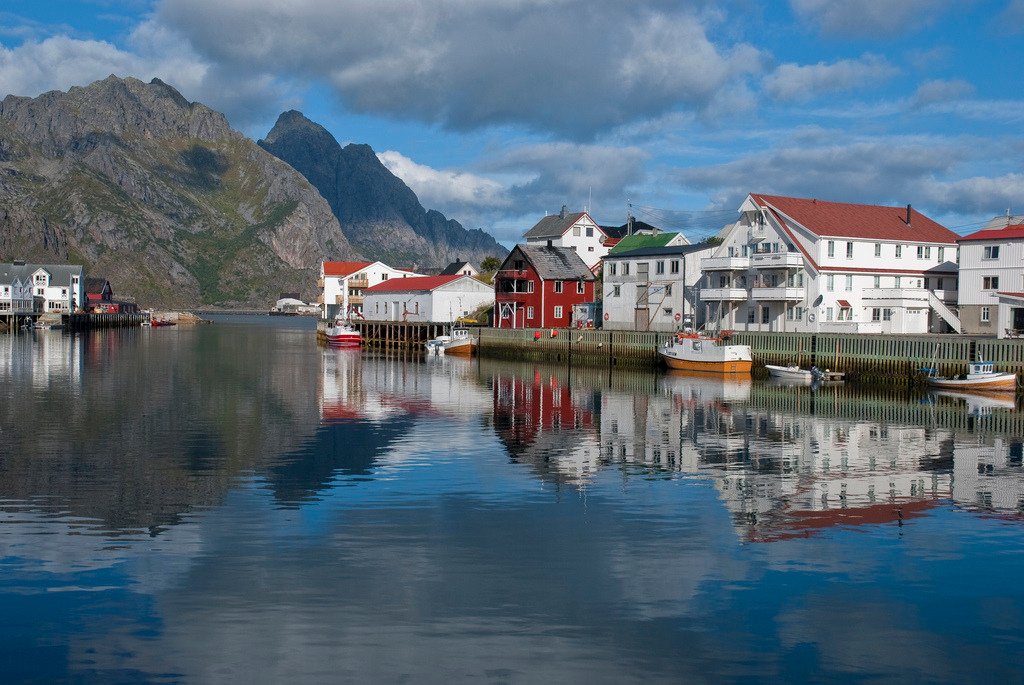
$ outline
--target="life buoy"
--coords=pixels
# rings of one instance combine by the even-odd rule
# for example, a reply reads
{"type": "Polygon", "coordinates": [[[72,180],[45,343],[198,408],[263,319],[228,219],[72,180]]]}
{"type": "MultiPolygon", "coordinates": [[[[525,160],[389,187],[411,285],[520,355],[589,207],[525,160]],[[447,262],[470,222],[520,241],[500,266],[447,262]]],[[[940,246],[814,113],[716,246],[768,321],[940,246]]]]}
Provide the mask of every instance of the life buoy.
{"type": "Polygon", "coordinates": [[[809,313],[808,316],[808,321],[812,323],[816,321],[816,317],[814,313],[809,313]]]}
{"type": "Polygon", "coordinates": [[[605,312],[607,313],[604,313],[604,320],[607,321],[608,321],[610,317],[609,313],[605,312]]]}
{"type": "Polygon", "coordinates": [[[677,322],[681,320],[681,314],[677,312],[674,316],[675,321],[677,322]]]}

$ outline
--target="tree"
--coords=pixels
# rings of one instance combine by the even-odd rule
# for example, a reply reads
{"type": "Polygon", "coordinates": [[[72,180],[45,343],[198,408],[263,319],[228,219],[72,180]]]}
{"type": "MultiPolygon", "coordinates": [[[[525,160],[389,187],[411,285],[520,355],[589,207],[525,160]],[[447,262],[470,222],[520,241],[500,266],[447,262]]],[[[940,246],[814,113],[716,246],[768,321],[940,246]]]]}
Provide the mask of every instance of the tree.
{"type": "Polygon", "coordinates": [[[496,272],[501,265],[502,261],[497,257],[493,256],[489,256],[484,258],[481,264],[481,270],[484,272],[496,272]]]}

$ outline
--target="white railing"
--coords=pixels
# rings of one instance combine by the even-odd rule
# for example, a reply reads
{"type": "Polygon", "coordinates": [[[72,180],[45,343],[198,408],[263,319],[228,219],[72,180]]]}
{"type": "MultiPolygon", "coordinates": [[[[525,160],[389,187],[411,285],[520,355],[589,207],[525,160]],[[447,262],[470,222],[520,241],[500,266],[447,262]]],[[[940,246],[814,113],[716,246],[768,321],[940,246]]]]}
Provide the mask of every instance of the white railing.
{"type": "Polygon", "coordinates": [[[705,301],[724,300],[746,300],[748,296],[745,288],[702,288],[700,291],[700,298],[705,301]]]}
{"type": "Polygon", "coordinates": [[[807,291],[802,287],[755,287],[751,289],[751,299],[756,300],[803,300],[807,291]]]}
{"type": "Polygon", "coordinates": [[[749,257],[718,257],[706,258],[701,260],[701,271],[727,270],[745,270],[749,268],[751,263],[749,257]]]}
{"type": "Polygon", "coordinates": [[[756,253],[751,256],[750,263],[753,268],[802,268],[804,265],[804,258],[802,254],[795,252],[773,252],[769,253],[756,253]]]}

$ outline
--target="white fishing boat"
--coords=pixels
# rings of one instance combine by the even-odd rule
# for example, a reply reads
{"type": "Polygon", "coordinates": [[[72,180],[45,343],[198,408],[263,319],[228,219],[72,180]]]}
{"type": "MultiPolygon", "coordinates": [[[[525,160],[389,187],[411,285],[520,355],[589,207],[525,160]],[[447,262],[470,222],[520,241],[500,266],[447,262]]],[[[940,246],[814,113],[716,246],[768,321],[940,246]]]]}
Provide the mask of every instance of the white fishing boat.
{"type": "Polygon", "coordinates": [[[425,347],[428,354],[439,355],[444,354],[464,356],[472,356],[476,349],[476,342],[467,328],[453,328],[449,334],[440,335],[425,343],[425,347]]]}
{"type": "Polygon", "coordinates": [[[359,347],[362,341],[360,332],[348,321],[341,318],[337,318],[332,323],[327,326],[326,331],[327,343],[329,347],[336,348],[344,348],[359,347]]]}
{"type": "Polygon", "coordinates": [[[770,377],[782,381],[809,385],[813,383],[834,382],[840,382],[844,380],[844,374],[840,372],[832,372],[827,369],[823,371],[814,365],[807,369],[803,369],[795,365],[787,366],[765,365],[770,377]]]}
{"type": "Polygon", "coordinates": [[[680,333],[657,349],[658,354],[670,369],[698,372],[736,374],[749,374],[752,366],[751,346],[730,344],[726,343],[728,336],[724,334],[717,337],[710,337],[692,333],[680,333]]]}
{"type": "Polygon", "coordinates": [[[927,375],[927,381],[930,386],[935,388],[973,392],[1015,392],[1017,388],[1017,377],[1015,373],[994,371],[994,362],[979,360],[968,364],[968,373],[955,376],[939,376],[935,368],[922,369],[927,375]]]}

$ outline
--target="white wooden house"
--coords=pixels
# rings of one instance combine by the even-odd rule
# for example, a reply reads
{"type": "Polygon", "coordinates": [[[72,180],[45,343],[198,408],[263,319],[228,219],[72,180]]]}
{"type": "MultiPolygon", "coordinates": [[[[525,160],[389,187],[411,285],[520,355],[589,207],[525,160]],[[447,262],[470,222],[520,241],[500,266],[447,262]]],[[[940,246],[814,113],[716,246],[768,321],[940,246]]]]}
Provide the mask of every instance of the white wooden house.
{"type": "Polygon", "coordinates": [[[705,280],[700,291],[708,327],[735,330],[861,333],[915,333],[959,331],[960,323],[955,313],[957,286],[957,235],[912,208],[851,204],[816,200],[752,194],[740,205],[740,219],[722,233],[723,242],[712,256],[701,261],[705,280]]]}
{"type": "Polygon", "coordinates": [[[0,265],[0,311],[16,313],[69,313],[84,306],[86,300],[84,268],[80,265],[33,264],[18,261],[0,265]]]}
{"type": "Polygon", "coordinates": [[[442,276],[425,276],[391,279],[366,289],[363,293],[362,317],[368,320],[414,322],[453,322],[468,315],[485,304],[494,305],[494,287],[472,277],[457,274],[442,276]]]}
{"type": "Polygon", "coordinates": [[[960,263],[959,314],[965,333],[995,335],[1000,338],[1024,336],[1024,217],[997,217],[981,230],[960,239],[960,263]]]}
{"type": "Polygon", "coordinates": [[[569,213],[564,205],[559,214],[547,216],[542,219],[523,236],[528,245],[533,245],[571,248],[576,252],[587,266],[593,271],[608,252],[609,248],[606,244],[608,237],[603,229],[585,212],[569,213]]]}
{"type": "Polygon", "coordinates": [[[366,289],[391,279],[420,276],[413,272],[395,268],[381,262],[351,261],[324,261],[321,266],[320,283],[323,292],[320,304],[323,306],[323,318],[332,319],[336,316],[360,316],[363,308],[363,294],[366,289]]]}

